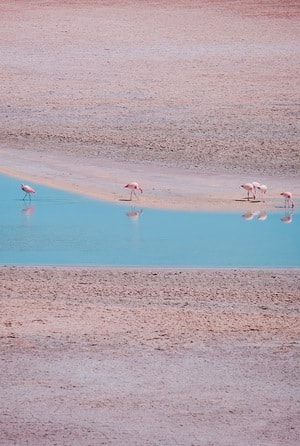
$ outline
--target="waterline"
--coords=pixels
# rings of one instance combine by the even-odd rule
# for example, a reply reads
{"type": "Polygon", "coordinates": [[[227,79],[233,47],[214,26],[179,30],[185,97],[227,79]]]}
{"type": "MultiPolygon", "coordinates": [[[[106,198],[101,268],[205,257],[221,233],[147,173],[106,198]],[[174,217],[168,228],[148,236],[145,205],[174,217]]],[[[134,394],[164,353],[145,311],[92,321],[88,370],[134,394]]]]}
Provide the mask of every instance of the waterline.
{"type": "Polygon", "coordinates": [[[2,176],[0,178],[2,190],[8,191],[2,201],[2,209],[0,219],[0,263],[10,265],[63,265],[163,267],[246,267],[273,268],[300,267],[299,214],[287,209],[277,209],[267,214],[262,208],[250,213],[196,212],[144,209],[135,202],[135,206],[102,202],[59,190],[32,184],[38,191],[32,199],[23,200],[23,195],[18,180],[2,176]]]}

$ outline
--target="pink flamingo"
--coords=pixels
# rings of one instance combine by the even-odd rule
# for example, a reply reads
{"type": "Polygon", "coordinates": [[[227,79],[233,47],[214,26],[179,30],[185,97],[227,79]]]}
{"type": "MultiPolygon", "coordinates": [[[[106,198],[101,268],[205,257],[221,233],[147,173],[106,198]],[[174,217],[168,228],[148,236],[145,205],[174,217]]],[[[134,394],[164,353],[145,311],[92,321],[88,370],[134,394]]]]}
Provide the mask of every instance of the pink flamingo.
{"type": "Polygon", "coordinates": [[[25,197],[24,195],[23,200],[25,199],[28,194],[31,201],[31,194],[36,193],[36,192],[31,186],[27,185],[21,184],[21,188],[25,193],[25,197]]]}
{"type": "Polygon", "coordinates": [[[258,187],[257,185],[257,189],[260,190],[261,194],[261,200],[262,198],[264,203],[265,200],[263,198],[266,193],[268,189],[266,185],[262,184],[261,183],[258,187]]]}
{"type": "Polygon", "coordinates": [[[285,207],[289,207],[294,208],[294,201],[292,199],[292,193],[290,192],[281,192],[283,193],[279,194],[285,198],[285,207]]]}
{"type": "Polygon", "coordinates": [[[256,190],[259,188],[260,184],[260,183],[253,181],[255,182],[250,183],[253,185],[254,191],[254,195],[256,195],[256,190]]]}
{"type": "Polygon", "coordinates": [[[249,197],[250,191],[254,200],[255,198],[255,188],[253,184],[251,183],[245,183],[240,186],[247,191],[247,197],[249,202],[249,197]]]}
{"type": "Polygon", "coordinates": [[[141,193],[143,193],[143,191],[142,189],[137,182],[131,182],[127,184],[123,187],[130,189],[131,191],[130,196],[130,200],[132,200],[132,195],[134,194],[138,200],[138,198],[136,194],[136,190],[140,190],[141,193]]]}

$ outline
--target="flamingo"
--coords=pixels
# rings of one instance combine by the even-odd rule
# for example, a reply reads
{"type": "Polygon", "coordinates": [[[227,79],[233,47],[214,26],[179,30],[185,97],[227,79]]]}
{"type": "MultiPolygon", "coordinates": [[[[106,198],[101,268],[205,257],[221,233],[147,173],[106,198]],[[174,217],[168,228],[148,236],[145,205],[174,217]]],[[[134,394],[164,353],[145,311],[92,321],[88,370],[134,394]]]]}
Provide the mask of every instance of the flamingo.
{"type": "Polygon", "coordinates": [[[132,199],[132,195],[134,194],[138,200],[138,198],[136,194],[136,190],[140,190],[141,193],[143,193],[143,191],[142,189],[137,182],[131,182],[127,184],[123,187],[130,189],[131,190],[130,197],[130,202],[132,199]]]}
{"type": "Polygon", "coordinates": [[[283,193],[279,194],[285,198],[285,207],[289,207],[294,208],[294,201],[292,199],[292,193],[290,192],[281,192],[283,193]]]}
{"type": "MultiPolygon", "coordinates": [[[[266,185],[262,184],[261,183],[258,187],[257,185],[257,189],[260,190],[261,194],[261,198],[265,197],[264,196],[266,193],[268,189],[266,185]]],[[[263,203],[265,200],[263,199],[263,203]]]]}
{"type": "Polygon", "coordinates": [[[254,195],[256,195],[256,190],[259,188],[260,184],[260,183],[253,181],[255,182],[250,183],[253,185],[254,191],[254,195]]]}
{"type": "Polygon", "coordinates": [[[249,197],[250,191],[253,197],[254,200],[255,198],[255,188],[253,184],[251,183],[245,183],[240,186],[247,191],[247,197],[249,202],[249,197]]]}
{"type": "Polygon", "coordinates": [[[31,186],[27,185],[21,184],[21,188],[25,193],[25,197],[24,195],[23,200],[25,199],[28,194],[31,201],[31,195],[32,193],[36,193],[36,192],[31,186]]]}

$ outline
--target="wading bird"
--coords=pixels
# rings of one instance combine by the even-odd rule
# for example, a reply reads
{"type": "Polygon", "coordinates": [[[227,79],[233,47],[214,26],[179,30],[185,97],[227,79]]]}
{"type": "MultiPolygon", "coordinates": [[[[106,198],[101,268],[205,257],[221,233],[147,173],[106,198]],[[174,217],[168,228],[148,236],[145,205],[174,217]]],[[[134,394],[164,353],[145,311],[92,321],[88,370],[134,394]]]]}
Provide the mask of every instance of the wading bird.
{"type": "Polygon", "coordinates": [[[133,193],[138,200],[138,198],[136,194],[136,190],[138,190],[142,193],[144,192],[137,182],[131,182],[127,184],[123,187],[130,189],[131,191],[130,196],[130,200],[132,200],[133,193]]]}
{"type": "Polygon", "coordinates": [[[240,186],[247,191],[247,197],[249,201],[250,195],[250,191],[254,200],[255,198],[255,188],[252,183],[245,183],[240,186]]]}
{"type": "Polygon", "coordinates": [[[28,194],[31,201],[31,194],[36,193],[36,192],[31,186],[27,185],[21,184],[21,188],[25,193],[24,198],[23,196],[23,200],[25,199],[28,194]]]}
{"type": "Polygon", "coordinates": [[[260,183],[253,181],[255,182],[250,183],[252,184],[254,189],[253,189],[255,197],[256,195],[256,190],[259,188],[260,184],[260,183]]]}
{"type": "Polygon", "coordinates": [[[261,183],[258,187],[257,185],[257,189],[260,190],[261,196],[262,201],[264,201],[264,197],[266,193],[268,188],[267,187],[266,185],[262,184],[261,183]]]}
{"type": "Polygon", "coordinates": [[[292,193],[290,192],[282,192],[280,195],[284,197],[285,201],[285,207],[289,207],[294,208],[294,201],[292,199],[292,193]]]}

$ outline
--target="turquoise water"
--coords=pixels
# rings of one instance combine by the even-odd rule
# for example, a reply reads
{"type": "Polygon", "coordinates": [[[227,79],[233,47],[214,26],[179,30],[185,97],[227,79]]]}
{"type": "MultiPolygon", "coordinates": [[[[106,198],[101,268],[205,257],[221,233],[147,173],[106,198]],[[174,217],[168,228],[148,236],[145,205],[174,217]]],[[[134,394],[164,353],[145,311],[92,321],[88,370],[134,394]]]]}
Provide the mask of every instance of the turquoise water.
{"type": "MultiPolygon", "coordinates": [[[[300,258],[299,215],[296,211],[292,214],[283,208],[267,214],[258,212],[254,214],[193,212],[141,209],[141,202],[134,202],[135,207],[122,203],[113,204],[91,199],[75,194],[30,183],[38,192],[30,199],[23,200],[24,193],[20,189],[21,180],[0,175],[0,184],[2,192],[0,222],[0,264],[29,265],[85,265],[183,267],[300,267],[300,258]]],[[[249,202],[249,209],[254,210],[255,204],[249,202]]]]}

